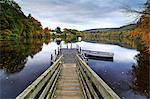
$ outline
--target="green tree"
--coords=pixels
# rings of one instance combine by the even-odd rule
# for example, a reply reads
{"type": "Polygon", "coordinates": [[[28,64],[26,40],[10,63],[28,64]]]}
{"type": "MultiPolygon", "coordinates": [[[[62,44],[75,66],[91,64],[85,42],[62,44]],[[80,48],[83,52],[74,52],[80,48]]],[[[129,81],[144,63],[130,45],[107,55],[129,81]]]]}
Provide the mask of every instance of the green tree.
{"type": "Polygon", "coordinates": [[[57,33],[61,33],[61,28],[60,27],[56,27],[55,32],[57,33]]]}

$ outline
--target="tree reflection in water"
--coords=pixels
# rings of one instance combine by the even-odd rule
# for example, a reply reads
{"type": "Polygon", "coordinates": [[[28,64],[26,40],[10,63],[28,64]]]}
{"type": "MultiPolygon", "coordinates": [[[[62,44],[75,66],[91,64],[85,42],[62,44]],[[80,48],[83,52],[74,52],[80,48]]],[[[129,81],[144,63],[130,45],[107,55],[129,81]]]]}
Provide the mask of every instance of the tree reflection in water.
{"type": "Polygon", "coordinates": [[[132,84],[133,84],[132,87],[132,89],[141,93],[142,94],[146,95],[148,99],[149,99],[150,88],[149,86],[150,82],[149,79],[150,81],[149,75],[150,77],[150,65],[149,54],[145,53],[141,53],[137,55],[137,63],[139,64],[134,65],[133,68],[132,73],[135,79],[134,80],[132,84]]]}
{"type": "Polygon", "coordinates": [[[25,62],[26,63],[28,55],[32,57],[42,49],[41,47],[43,44],[43,42],[47,43],[51,40],[41,39],[33,39],[31,40],[27,40],[19,42],[7,41],[2,41],[0,44],[0,54],[1,52],[0,57],[1,55],[0,64],[0,69],[1,69],[8,73],[13,73],[21,71],[24,67],[25,62]]]}
{"type": "MultiPolygon", "coordinates": [[[[128,39],[126,38],[122,38],[118,39],[118,38],[100,37],[101,36],[94,34],[96,35],[92,35],[90,34],[83,38],[84,40],[93,42],[114,44],[125,47],[126,48],[137,49],[135,50],[141,51],[139,52],[141,53],[136,56],[137,64],[134,64],[132,67],[132,73],[133,81],[132,81],[130,86],[131,90],[136,93],[137,91],[137,95],[139,93],[144,96],[145,96],[149,99],[150,97],[150,84],[149,86],[150,82],[150,54],[146,53],[145,53],[140,49],[141,47],[139,46],[141,46],[140,42],[136,42],[128,39]]],[[[123,86],[125,86],[124,83],[123,86]]],[[[117,90],[116,88],[115,90],[117,90]]]]}

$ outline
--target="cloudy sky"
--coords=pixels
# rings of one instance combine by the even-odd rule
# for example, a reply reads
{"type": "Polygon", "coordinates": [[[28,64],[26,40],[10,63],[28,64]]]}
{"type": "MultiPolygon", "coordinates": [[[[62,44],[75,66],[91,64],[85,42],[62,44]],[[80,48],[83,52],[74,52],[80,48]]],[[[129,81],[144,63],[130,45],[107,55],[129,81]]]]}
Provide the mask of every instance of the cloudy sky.
{"type": "Polygon", "coordinates": [[[53,29],[59,26],[62,28],[69,28],[81,30],[96,28],[101,28],[118,27],[135,22],[135,19],[136,15],[132,15],[123,11],[122,12],[122,8],[127,6],[131,6],[136,9],[142,8],[142,5],[147,1],[145,0],[15,0],[21,7],[23,12],[27,15],[30,13],[31,13],[31,15],[37,19],[42,23],[43,27],[48,27],[53,29]]]}

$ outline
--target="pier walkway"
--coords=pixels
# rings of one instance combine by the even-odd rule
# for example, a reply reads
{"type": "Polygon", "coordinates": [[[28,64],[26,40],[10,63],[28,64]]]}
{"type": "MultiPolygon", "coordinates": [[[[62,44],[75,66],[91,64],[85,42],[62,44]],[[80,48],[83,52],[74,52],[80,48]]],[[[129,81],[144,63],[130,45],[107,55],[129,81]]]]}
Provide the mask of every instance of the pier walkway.
{"type": "Polygon", "coordinates": [[[81,95],[83,95],[79,80],[77,72],[76,64],[75,63],[75,59],[77,52],[77,50],[75,49],[62,49],[62,53],[64,57],[64,62],[60,76],[56,85],[56,90],[54,98],[57,99],[82,99],[85,98],[81,95]]]}
{"type": "Polygon", "coordinates": [[[30,85],[19,95],[15,98],[18,99],[120,99],[120,98],[104,81],[87,65],[83,58],[81,58],[82,56],[81,54],[77,52],[77,49],[61,49],[61,55],[57,55],[59,56],[52,66],[51,66],[39,77],[30,85]]]}

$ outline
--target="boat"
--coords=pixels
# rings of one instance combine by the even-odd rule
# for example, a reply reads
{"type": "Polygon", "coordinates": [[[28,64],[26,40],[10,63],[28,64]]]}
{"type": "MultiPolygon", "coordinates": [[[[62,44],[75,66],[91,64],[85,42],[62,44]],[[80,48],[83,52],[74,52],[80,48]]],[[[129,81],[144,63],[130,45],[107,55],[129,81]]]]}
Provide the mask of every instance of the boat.
{"type": "Polygon", "coordinates": [[[86,50],[82,50],[82,54],[85,56],[83,57],[87,57],[89,59],[96,59],[100,60],[98,59],[103,60],[107,60],[105,61],[109,60],[107,61],[113,61],[114,53],[108,52],[96,51],[86,50]]]}
{"type": "Polygon", "coordinates": [[[56,38],[55,41],[57,44],[58,45],[60,45],[61,41],[61,38],[56,38]]]}

